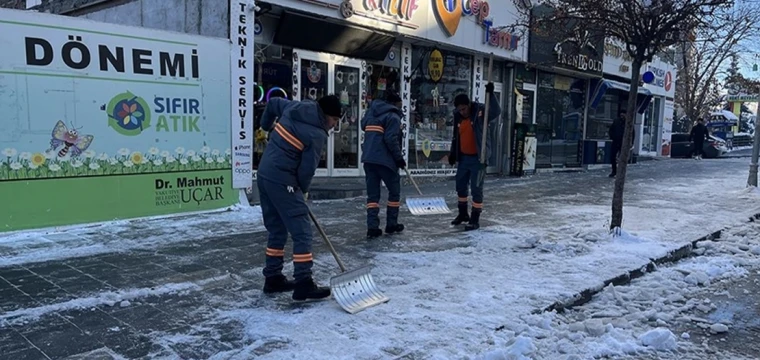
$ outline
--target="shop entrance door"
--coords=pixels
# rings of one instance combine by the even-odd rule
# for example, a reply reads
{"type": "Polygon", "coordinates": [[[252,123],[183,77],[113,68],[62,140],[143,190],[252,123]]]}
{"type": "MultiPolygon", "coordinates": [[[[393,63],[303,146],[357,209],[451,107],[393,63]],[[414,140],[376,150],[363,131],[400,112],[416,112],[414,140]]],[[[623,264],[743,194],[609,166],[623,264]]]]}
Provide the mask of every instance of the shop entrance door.
{"type": "Polygon", "coordinates": [[[494,83],[494,94],[502,109],[502,112],[497,120],[489,124],[487,141],[491,144],[491,152],[490,156],[487,160],[487,173],[490,174],[499,172],[499,165],[501,162],[501,155],[504,143],[508,140],[504,132],[504,111],[503,88],[503,83],[494,83]]]}
{"type": "Polygon", "coordinates": [[[364,111],[365,83],[366,75],[365,70],[366,64],[362,61],[330,54],[318,53],[301,50],[293,50],[294,87],[298,90],[294,96],[294,100],[315,100],[330,94],[336,94],[341,100],[345,116],[330,133],[315,176],[350,177],[362,176],[363,172],[360,167],[362,134],[360,126],[360,122],[364,111]]]}

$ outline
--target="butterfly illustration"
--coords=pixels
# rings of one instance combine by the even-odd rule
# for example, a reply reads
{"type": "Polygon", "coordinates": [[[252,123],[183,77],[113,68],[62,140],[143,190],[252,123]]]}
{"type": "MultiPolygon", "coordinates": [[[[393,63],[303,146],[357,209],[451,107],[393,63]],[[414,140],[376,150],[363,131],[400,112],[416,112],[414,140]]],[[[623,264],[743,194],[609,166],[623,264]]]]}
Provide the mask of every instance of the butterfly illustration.
{"type": "Polygon", "coordinates": [[[73,156],[78,156],[88,148],[94,139],[94,135],[80,135],[77,130],[72,125],[72,129],[67,128],[63,121],[59,120],[56,124],[52,132],[52,138],[50,142],[51,146],[48,151],[52,151],[62,145],[64,146],[58,153],[58,157],[64,157],[70,150],[73,156]]]}

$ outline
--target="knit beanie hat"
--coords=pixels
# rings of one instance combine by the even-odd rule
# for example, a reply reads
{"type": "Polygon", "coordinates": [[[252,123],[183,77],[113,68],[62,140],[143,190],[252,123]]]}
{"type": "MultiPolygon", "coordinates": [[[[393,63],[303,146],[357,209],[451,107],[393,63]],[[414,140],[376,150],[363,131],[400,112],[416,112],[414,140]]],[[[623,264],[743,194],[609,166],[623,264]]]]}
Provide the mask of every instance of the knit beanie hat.
{"type": "Polygon", "coordinates": [[[325,114],[329,116],[340,117],[342,116],[342,107],[339,98],[335,95],[329,95],[319,98],[318,103],[320,107],[325,114]]]}

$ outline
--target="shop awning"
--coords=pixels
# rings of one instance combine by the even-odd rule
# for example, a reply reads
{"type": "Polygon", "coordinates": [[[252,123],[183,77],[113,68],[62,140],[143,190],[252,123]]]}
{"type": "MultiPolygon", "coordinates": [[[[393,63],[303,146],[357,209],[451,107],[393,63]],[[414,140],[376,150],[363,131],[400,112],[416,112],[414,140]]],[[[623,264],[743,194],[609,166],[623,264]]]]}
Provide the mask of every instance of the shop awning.
{"type": "Polygon", "coordinates": [[[384,61],[395,41],[395,37],[375,31],[371,31],[350,25],[335,23],[296,13],[285,11],[281,16],[273,40],[275,44],[306,50],[336,54],[354,58],[378,61],[384,61]]]}
{"type": "MultiPolygon", "coordinates": [[[[630,90],[630,85],[611,80],[603,79],[591,80],[591,88],[592,90],[590,100],[590,108],[595,109],[601,102],[604,96],[609,89],[614,89],[629,92],[630,90]]],[[[652,98],[652,92],[643,87],[639,87],[638,92],[639,96],[637,96],[637,112],[643,114],[647,109],[652,98]]]]}

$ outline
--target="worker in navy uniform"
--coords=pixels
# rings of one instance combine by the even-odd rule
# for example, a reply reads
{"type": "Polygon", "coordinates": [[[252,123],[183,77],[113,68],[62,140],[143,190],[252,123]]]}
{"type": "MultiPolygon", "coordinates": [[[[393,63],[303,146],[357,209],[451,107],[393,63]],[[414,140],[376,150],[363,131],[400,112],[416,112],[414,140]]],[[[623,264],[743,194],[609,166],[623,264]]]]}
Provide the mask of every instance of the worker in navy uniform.
{"type": "MultiPolygon", "coordinates": [[[[403,115],[401,98],[395,90],[389,89],[385,91],[383,99],[375,99],[360,123],[365,135],[362,146],[362,161],[365,173],[367,193],[367,238],[375,238],[381,235],[379,215],[380,209],[381,181],[385,184],[388,190],[385,233],[390,234],[397,233],[404,230],[404,225],[398,223],[398,218],[400,203],[400,180],[399,169],[405,169],[406,163],[402,154],[402,146],[401,119],[403,115]]],[[[390,84],[395,83],[392,73],[387,80],[390,84]]]]}
{"type": "MultiPolygon", "coordinates": [[[[484,124],[483,119],[486,105],[470,101],[466,93],[455,96],[454,103],[456,108],[454,112],[454,123],[453,136],[449,158],[450,165],[457,164],[456,181],[456,189],[458,197],[458,206],[459,214],[450,224],[459,225],[466,222],[465,231],[474,230],[480,228],[479,221],[483,206],[483,193],[482,184],[478,184],[477,178],[481,166],[479,156],[485,150],[487,160],[490,155],[491,143],[486,141],[486,149],[482,148],[482,137],[484,124]],[[472,197],[472,214],[468,214],[468,183],[471,189],[472,197]]],[[[494,93],[494,84],[489,82],[486,86],[486,95],[490,97],[488,117],[488,123],[492,122],[500,116],[501,109],[494,93]]]]}
{"type": "Polygon", "coordinates": [[[266,252],[266,265],[262,272],[265,277],[264,293],[293,291],[292,298],[297,301],[330,297],[330,288],[317,286],[312,277],[312,233],[307,203],[304,194],[308,192],[328,137],[328,133],[340,120],[342,112],[339,98],[331,94],[318,100],[296,102],[281,98],[271,98],[261,118],[261,128],[270,133],[270,138],[258,168],[258,186],[264,223],[269,234],[266,252]],[[284,258],[284,249],[289,233],[293,241],[294,281],[289,281],[282,273],[284,258]]]}

